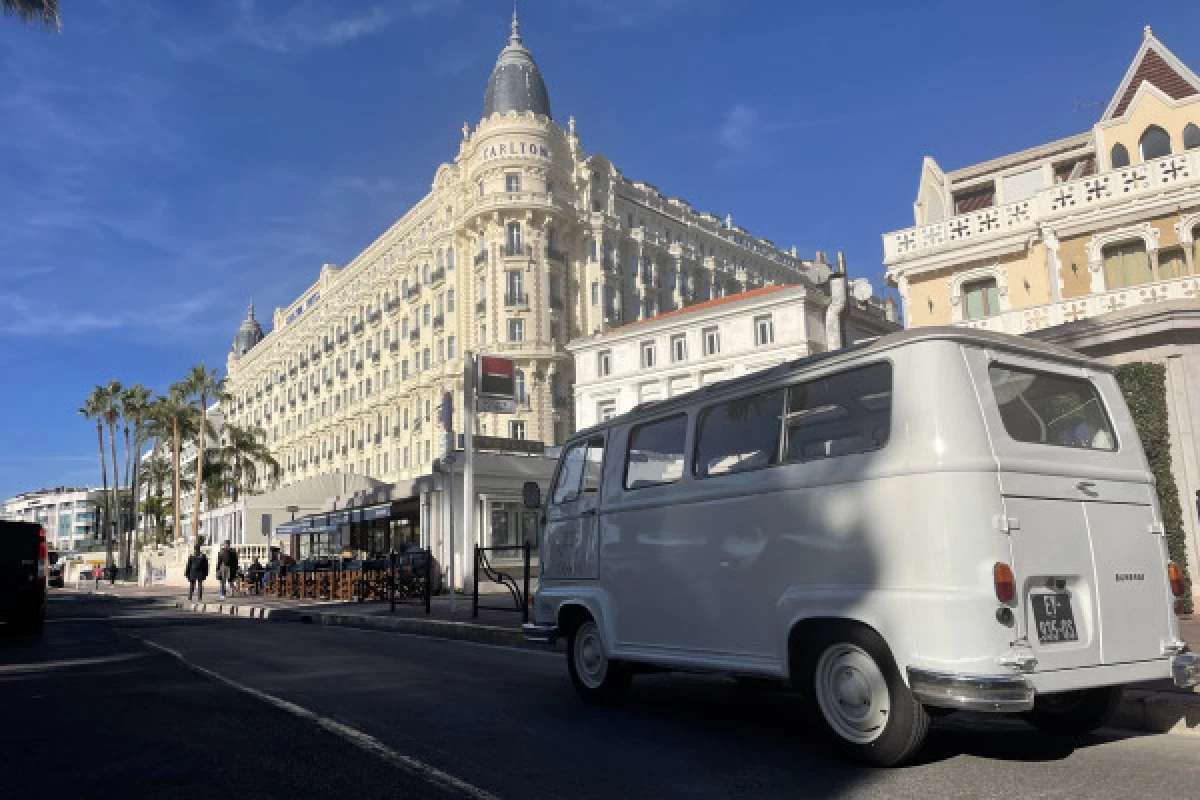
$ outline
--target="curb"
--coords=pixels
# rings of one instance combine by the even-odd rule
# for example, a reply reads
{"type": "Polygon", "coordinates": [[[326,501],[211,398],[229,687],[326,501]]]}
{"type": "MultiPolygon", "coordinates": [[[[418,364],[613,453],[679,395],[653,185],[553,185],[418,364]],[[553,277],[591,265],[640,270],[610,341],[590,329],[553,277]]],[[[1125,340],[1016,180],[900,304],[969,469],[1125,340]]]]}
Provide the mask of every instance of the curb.
{"type": "Polygon", "coordinates": [[[192,612],[262,620],[386,631],[483,644],[542,649],[544,645],[528,642],[521,631],[502,627],[455,621],[356,615],[305,610],[250,606],[228,603],[191,603],[180,601],[173,604],[175,608],[192,612]]]}
{"type": "Polygon", "coordinates": [[[1200,737],[1200,694],[1179,692],[1132,689],[1126,689],[1117,710],[1109,727],[1155,733],[1200,737]]]}

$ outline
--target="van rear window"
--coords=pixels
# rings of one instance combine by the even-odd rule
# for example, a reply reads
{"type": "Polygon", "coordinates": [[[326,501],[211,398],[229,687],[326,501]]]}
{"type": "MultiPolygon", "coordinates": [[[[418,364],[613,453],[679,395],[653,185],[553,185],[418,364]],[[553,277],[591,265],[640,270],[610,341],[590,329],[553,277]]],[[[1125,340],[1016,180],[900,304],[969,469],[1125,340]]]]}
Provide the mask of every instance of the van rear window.
{"type": "Polygon", "coordinates": [[[989,377],[1004,427],[1010,437],[1021,442],[1086,449],[1111,451],[1116,449],[1116,441],[1111,424],[1095,386],[1085,379],[1032,371],[994,364],[989,367],[989,377]]]}

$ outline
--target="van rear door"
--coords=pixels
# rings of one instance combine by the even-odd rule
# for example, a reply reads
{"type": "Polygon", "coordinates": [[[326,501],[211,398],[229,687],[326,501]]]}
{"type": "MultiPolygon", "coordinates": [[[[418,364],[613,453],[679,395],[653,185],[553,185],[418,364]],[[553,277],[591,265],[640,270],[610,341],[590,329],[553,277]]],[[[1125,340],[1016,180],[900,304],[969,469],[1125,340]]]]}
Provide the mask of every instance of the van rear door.
{"type": "Polygon", "coordinates": [[[1069,364],[967,349],[991,438],[1006,515],[1002,523],[1010,535],[1013,569],[1017,579],[1020,628],[1037,655],[1037,671],[1162,659],[1163,642],[1172,638],[1170,594],[1166,574],[1166,549],[1152,481],[1132,420],[1112,374],[1069,364]]]}

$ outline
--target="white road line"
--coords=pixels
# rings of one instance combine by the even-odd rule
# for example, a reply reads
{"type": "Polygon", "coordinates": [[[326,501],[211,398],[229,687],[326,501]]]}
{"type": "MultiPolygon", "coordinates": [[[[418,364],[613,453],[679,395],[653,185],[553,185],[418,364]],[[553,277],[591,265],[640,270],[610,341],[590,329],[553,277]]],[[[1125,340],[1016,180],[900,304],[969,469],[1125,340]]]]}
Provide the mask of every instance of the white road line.
{"type": "Polygon", "coordinates": [[[127,661],[143,657],[141,653],[129,653],[108,656],[52,661],[0,666],[0,674],[18,674],[28,672],[38,672],[46,670],[92,666],[127,661]]]}
{"type": "Polygon", "coordinates": [[[425,640],[492,650],[501,649],[510,652],[542,657],[548,657],[560,660],[564,657],[563,653],[548,649],[544,650],[520,647],[516,645],[499,644],[478,642],[462,639],[455,639],[428,634],[365,628],[358,628],[347,626],[313,626],[323,630],[341,630],[361,633],[391,636],[419,638],[425,640]]]}
{"type": "Polygon", "coordinates": [[[242,684],[216,672],[189,661],[182,653],[174,649],[141,637],[135,637],[147,645],[172,656],[190,669],[210,679],[226,685],[317,726],[378,757],[415,777],[446,790],[460,793],[476,800],[500,800],[497,796],[432,766],[414,757],[402,754],[390,748],[371,735],[340,722],[320,715],[303,707],[255,688],[242,684]]]}

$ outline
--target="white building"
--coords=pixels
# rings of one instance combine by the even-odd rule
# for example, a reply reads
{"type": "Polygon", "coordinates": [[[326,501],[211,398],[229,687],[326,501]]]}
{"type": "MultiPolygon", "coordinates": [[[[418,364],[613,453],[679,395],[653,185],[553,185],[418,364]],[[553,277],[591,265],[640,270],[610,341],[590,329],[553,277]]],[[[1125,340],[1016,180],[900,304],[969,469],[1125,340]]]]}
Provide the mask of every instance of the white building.
{"type": "Polygon", "coordinates": [[[59,487],[52,489],[44,489],[23,493],[4,501],[2,515],[5,519],[30,522],[41,525],[45,529],[49,548],[62,551],[71,551],[88,548],[104,542],[98,531],[98,506],[103,504],[102,491],[84,488],[59,487]]]}
{"type": "Polygon", "coordinates": [[[864,278],[849,283],[843,274],[832,274],[827,286],[772,286],[714,300],[627,325],[567,345],[575,360],[575,415],[581,429],[626,412],[641,403],[664,399],[722,380],[761,370],[784,362],[898,330],[894,305],[871,297],[871,286],[864,278]]]}

